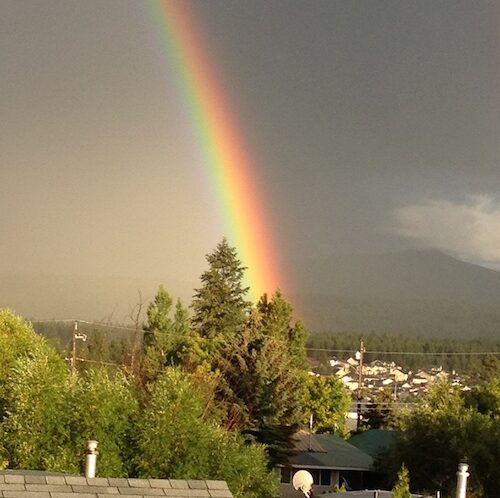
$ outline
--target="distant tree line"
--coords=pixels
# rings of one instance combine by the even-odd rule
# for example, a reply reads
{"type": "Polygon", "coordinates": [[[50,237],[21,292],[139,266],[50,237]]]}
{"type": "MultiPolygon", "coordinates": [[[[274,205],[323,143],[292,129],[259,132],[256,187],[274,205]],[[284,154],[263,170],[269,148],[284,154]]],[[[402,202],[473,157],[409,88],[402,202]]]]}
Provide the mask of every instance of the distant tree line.
{"type": "MultiPolygon", "coordinates": [[[[408,337],[410,336],[369,333],[363,337],[364,344],[367,351],[376,351],[366,353],[364,358],[367,363],[376,360],[394,362],[405,369],[414,371],[419,369],[442,366],[445,370],[471,374],[479,378],[489,379],[493,375],[498,374],[500,366],[498,361],[499,355],[478,355],[474,353],[487,352],[493,352],[500,353],[500,341],[488,339],[475,339],[471,340],[452,338],[408,337]],[[398,354],[398,352],[411,353],[416,354],[398,354]],[[452,353],[465,353],[456,355],[452,353]]],[[[346,359],[359,350],[361,335],[354,333],[310,333],[307,343],[308,356],[317,360],[326,365],[332,357],[346,359]],[[343,349],[349,352],[335,352],[343,349]]]]}

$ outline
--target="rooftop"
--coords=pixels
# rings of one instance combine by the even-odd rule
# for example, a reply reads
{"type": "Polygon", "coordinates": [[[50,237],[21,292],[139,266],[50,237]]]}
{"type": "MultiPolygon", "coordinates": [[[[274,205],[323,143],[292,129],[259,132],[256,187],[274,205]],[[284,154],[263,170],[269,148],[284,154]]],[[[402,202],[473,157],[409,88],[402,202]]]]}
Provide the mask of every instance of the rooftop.
{"type": "Polygon", "coordinates": [[[372,469],[373,461],[371,456],[339,437],[328,434],[310,434],[306,431],[299,431],[295,436],[297,442],[295,448],[298,453],[290,458],[290,464],[294,467],[323,469],[352,470],[367,471],[372,469]]]}
{"type": "Polygon", "coordinates": [[[2,471],[0,475],[0,497],[5,498],[102,498],[106,495],[122,495],[131,498],[148,498],[152,496],[167,496],[173,498],[232,498],[232,494],[225,481],[209,480],[144,479],[118,478],[89,478],[77,476],[57,475],[40,472],[18,471],[14,472],[2,471]]]}

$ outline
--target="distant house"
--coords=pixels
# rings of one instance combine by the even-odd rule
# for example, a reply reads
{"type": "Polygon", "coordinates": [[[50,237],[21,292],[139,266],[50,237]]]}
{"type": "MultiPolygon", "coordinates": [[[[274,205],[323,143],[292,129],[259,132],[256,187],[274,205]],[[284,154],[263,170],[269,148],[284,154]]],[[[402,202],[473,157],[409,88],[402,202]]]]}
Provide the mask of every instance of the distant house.
{"type": "Polygon", "coordinates": [[[373,460],[371,456],[340,438],[336,436],[327,434],[311,434],[305,431],[299,431],[295,437],[296,442],[295,447],[296,455],[290,458],[289,466],[280,468],[281,475],[280,496],[284,498],[297,497],[301,494],[295,491],[291,483],[294,474],[299,470],[306,470],[312,474],[314,481],[314,494],[330,491],[344,483],[349,489],[362,489],[364,485],[365,475],[373,470],[373,460]]]}

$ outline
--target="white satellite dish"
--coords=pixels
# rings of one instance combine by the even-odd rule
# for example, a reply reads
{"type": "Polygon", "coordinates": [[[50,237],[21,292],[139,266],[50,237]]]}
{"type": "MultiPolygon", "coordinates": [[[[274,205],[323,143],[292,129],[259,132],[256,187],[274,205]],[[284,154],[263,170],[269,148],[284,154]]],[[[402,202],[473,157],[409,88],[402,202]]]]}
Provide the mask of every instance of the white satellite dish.
{"type": "Polygon", "coordinates": [[[292,484],[295,489],[302,491],[305,496],[309,498],[312,488],[314,481],[312,475],[308,471],[304,470],[300,470],[295,473],[292,480],[292,484]]]}

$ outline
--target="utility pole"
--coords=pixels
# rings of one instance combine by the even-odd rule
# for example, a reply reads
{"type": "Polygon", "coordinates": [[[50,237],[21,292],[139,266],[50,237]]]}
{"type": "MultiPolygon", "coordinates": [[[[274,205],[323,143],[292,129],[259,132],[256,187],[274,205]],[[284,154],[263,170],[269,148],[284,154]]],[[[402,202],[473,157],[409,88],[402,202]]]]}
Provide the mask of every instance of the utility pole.
{"type": "Polygon", "coordinates": [[[78,333],[78,321],[76,320],[75,319],[74,324],[72,340],[72,355],[70,360],[71,366],[71,370],[72,374],[76,374],[76,362],[77,358],[76,353],[76,341],[81,339],[84,343],[87,339],[87,335],[82,333],[78,333]]]}
{"type": "Polygon", "coordinates": [[[76,319],[74,322],[73,334],[72,339],[72,351],[71,366],[71,370],[72,374],[76,374],[76,343],[78,327],[78,323],[76,319]]]}
{"type": "Polygon", "coordinates": [[[363,363],[365,348],[363,339],[360,339],[360,346],[359,350],[356,354],[356,358],[359,362],[358,369],[358,377],[357,400],[358,402],[357,407],[357,430],[359,430],[361,425],[361,403],[362,395],[363,373],[363,363]]]}

